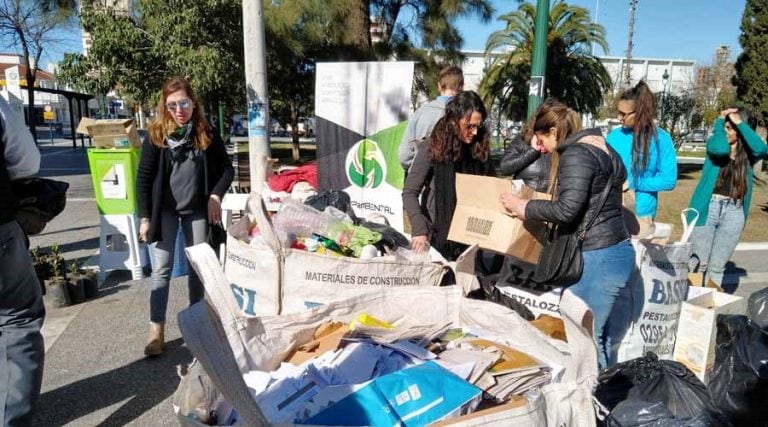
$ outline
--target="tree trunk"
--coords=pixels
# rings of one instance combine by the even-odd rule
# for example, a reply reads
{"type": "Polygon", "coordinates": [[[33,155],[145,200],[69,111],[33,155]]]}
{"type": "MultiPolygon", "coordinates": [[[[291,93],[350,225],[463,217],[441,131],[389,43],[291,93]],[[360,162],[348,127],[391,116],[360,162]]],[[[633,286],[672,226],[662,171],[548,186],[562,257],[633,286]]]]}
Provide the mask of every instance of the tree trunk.
{"type": "Polygon", "coordinates": [[[29,68],[27,68],[27,83],[28,105],[28,122],[29,128],[35,142],[37,143],[36,124],[35,104],[34,87],[35,79],[33,75],[29,72],[29,68]]]}
{"type": "Polygon", "coordinates": [[[296,100],[291,100],[290,103],[291,125],[292,131],[291,133],[292,137],[292,156],[293,162],[298,162],[300,158],[299,130],[298,125],[298,106],[296,100]]]}
{"type": "Polygon", "coordinates": [[[360,59],[372,59],[372,44],[370,30],[371,23],[370,20],[370,0],[356,0],[350,10],[348,24],[350,29],[348,43],[352,47],[359,51],[360,59]]]}

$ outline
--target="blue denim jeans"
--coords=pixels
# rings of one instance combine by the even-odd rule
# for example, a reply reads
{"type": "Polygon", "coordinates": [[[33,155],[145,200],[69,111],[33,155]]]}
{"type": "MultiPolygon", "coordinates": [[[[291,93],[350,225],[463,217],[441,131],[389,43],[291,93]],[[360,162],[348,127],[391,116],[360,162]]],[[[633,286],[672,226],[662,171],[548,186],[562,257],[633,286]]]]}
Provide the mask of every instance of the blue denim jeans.
{"type": "Polygon", "coordinates": [[[704,273],[705,284],[710,279],[718,285],[722,285],[725,268],[739,241],[745,224],[745,220],[742,201],[737,201],[727,197],[714,194],[710,201],[707,216],[707,221],[705,225],[695,227],[690,240],[693,246],[693,255],[698,258],[699,264],[695,271],[704,273]]]}
{"type": "Polygon", "coordinates": [[[33,416],[38,400],[42,381],[44,362],[44,349],[43,338],[40,332],[45,316],[45,309],[42,298],[42,292],[26,244],[26,238],[16,221],[0,224],[0,426],[21,426],[32,425],[33,416]]]}
{"type": "MultiPolygon", "coordinates": [[[[186,239],[185,247],[187,247],[206,242],[208,230],[207,213],[202,213],[180,216],[170,211],[163,211],[161,216],[162,220],[161,228],[162,232],[162,239],[154,243],[152,249],[152,271],[150,283],[150,321],[160,323],[165,321],[169,292],[169,286],[174,254],[175,243],[180,222],[186,239]]],[[[194,269],[189,269],[188,284],[190,306],[204,298],[204,288],[194,269]]]]}
{"type": "Polygon", "coordinates": [[[605,248],[583,252],[584,267],[581,279],[575,284],[570,287],[571,291],[585,301],[594,314],[594,336],[597,344],[599,368],[603,369],[608,366],[612,342],[620,341],[621,337],[612,337],[612,332],[623,328],[617,328],[610,324],[615,321],[626,322],[630,320],[623,316],[612,315],[612,308],[621,291],[625,288],[635,266],[635,251],[630,241],[628,240],[605,248]]]}

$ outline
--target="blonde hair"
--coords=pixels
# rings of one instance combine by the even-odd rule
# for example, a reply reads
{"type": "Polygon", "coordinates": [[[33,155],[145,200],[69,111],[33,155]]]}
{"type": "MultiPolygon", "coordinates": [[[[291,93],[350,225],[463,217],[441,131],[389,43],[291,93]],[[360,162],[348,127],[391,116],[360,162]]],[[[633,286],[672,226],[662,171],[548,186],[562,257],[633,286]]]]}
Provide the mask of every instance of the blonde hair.
{"type": "Polygon", "coordinates": [[[161,96],[157,106],[157,114],[150,123],[148,127],[148,132],[150,140],[155,146],[163,148],[167,146],[166,141],[167,137],[179,127],[166,107],[166,103],[167,97],[173,93],[181,90],[185,91],[193,106],[193,114],[191,119],[195,125],[194,134],[194,146],[199,149],[206,150],[212,141],[212,135],[202,107],[189,83],[185,78],[179,77],[172,77],[163,84],[161,96]]]}
{"type": "MultiPolygon", "coordinates": [[[[564,104],[555,100],[548,99],[536,110],[533,116],[531,125],[533,133],[542,132],[548,132],[554,127],[557,131],[557,142],[558,146],[570,136],[581,130],[581,119],[578,113],[569,108],[564,104]]],[[[556,149],[551,155],[551,164],[549,186],[549,192],[552,193],[556,185],[557,175],[559,164],[559,154],[556,149]]]]}

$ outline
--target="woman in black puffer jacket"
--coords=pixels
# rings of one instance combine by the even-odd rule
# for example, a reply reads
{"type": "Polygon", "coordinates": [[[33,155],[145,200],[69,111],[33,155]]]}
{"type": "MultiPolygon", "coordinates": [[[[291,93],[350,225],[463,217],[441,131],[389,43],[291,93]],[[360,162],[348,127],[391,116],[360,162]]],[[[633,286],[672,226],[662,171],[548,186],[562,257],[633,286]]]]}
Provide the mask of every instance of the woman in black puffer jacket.
{"type": "Polygon", "coordinates": [[[540,192],[546,192],[548,187],[551,162],[551,155],[536,148],[537,144],[536,138],[531,129],[530,124],[526,124],[522,132],[512,140],[510,144],[506,149],[500,163],[500,171],[502,175],[511,176],[515,179],[521,179],[529,187],[540,192]]]}
{"type": "Polygon", "coordinates": [[[533,129],[542,150],[552,154],[553,171],[550,181],[555,187],[553,201],[526,200],[509,193],[501,194],[500,199],[506,209],[521,218],[545,221],[556,224],[562,232],[568,233],[582,229],[599,207],[600,198],[612,174],[614,175],[612,187],[592,226],[586,232],[582,247],[584,264],[582,276],[570,289],[587,303],[594,315],[594,335],[597,342],[600,368],[604,368],[616,359],[611,356],[611,344],[619,340],[629,321],[628,312],[612,313],[612,309],[621,291],[625,289],[634,266],[635,253],[622,214],[622,185],[626,178],[626,171],[618,154],[606,144],[599,129],[581,130],[580,117],[562,103],[550,101],[542,105],[534,114],[533,129]]]}

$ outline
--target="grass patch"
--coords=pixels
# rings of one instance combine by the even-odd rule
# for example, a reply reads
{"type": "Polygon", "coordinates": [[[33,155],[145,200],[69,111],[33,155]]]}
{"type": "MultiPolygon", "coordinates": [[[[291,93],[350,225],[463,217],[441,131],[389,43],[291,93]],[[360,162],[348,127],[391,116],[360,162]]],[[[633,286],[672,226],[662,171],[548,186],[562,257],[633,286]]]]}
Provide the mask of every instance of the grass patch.
{"type": "Polygon", "coordinates": [[[677,156],[680,157],[686,157],[705,158],[706,156],[706,151],[702,150],[698,151],[682,151],[682,150],[677,152],[677,156]]]}
{"type": "MultiPolygon", "coordinates": [[[[681,210],[687,208],[694,190],[701,176],[701,165],[681,164],[679,168],[677,187],[672,191],[659,193],[659,202],[656,221],[674,224],[673,238],[677,241],[682,235],[682,224],[680,218],[681,210]]],[[[740,240],[746,242],[757,242],[768,241],[768,184],[754,184],[753,189],[752,200],[746,225],[740,240]]]]}

